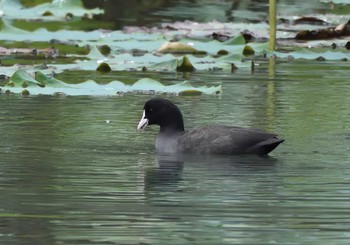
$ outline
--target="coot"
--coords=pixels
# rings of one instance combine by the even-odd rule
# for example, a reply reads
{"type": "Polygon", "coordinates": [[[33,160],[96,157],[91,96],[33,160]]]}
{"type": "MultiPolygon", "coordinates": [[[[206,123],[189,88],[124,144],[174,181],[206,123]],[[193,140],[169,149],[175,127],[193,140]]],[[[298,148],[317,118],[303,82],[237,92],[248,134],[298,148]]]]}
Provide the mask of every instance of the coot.
{"type": "Polygon", "coordinates": [[[161,98],[154,98],[147,101],[144,106],[142,117],[137,127],[137,131],[141,131],[148,125],[156,124],[160,126],[160,130],[156,140],[156,148],[159,153],[185,153],[208,154],[229,154],[233,155],[242,154],[247,154],[266,155],[274,149],[285,140],[279,139],[275,134],[265,132],[255,129],[232,126],[215,125],[202,127],[186,132],[184,128],[183,116],[178,107],[168,100],[161,98]]]}

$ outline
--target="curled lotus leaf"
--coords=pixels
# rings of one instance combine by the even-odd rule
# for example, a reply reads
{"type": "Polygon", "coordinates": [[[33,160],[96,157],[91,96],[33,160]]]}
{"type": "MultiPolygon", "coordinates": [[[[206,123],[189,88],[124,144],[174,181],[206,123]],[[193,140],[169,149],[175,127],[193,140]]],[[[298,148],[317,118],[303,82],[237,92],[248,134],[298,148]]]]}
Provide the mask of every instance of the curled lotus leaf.
{"type": "Polygon", "coordinates": [[[40,87],[44,87],[45,85],[36,80],[26,71],[22,69],[18,69],[11,77],[10,80],[7,85],[8,85],[11,87],[19,87],[21,88],[26,87],[24,88],[31,87],[35,87],[39,86],[40,87]]]}
{"type": "Polygon", "coordinates": [[[184,56],[180,62],[179,63],[177,67],[177,71],[182,72],[192,72],[196,69],[195,68],[190,61],[188,57],[184,56]]]}
{"type": "Polygon", "coordinates": [[[161,53],[184,53],[199,54],[203,54],[207,53],[205,51],[201,51],[196,49],[192,46],[191,45],[179,42],[167,42],[161,46],[157,51],[161,53]]]}

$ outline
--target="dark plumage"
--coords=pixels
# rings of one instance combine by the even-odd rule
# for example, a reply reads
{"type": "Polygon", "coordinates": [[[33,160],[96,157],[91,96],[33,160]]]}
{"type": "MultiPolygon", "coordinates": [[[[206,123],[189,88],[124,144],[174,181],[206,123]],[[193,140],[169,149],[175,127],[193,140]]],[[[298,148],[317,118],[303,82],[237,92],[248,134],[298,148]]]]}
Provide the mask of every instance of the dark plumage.
{"type": "Polygon", "coordinates": [[[228,126],[217,125],[204,127],[185,132],[182,115],[178,107],[168,100],[160,98],[155,98],[147,101],[144,106],[143,115],[138,125],[137,130],[142,130],[148,125],[156,124],[160,126],[160,130],[156,142],[156,148],[159,153],[185,153],[208,154],[249,154],[266,155],[274,149],[285,140],[279,138],[274,134],[264,132],[256,129],[228,126]]]}

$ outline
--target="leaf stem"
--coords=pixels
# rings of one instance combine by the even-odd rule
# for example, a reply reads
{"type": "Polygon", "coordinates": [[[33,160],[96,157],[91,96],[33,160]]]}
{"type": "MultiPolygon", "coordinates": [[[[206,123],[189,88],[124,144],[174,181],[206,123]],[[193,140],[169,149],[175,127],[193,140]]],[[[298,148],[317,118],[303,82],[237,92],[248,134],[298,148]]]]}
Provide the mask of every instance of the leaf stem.
{"type": "Polygon", "coordinates": [[[269,27],[270,25],[269,32],[269,49],[270,51],[274,51],[276,47],[276,0],[269,0],[269,27]]]}

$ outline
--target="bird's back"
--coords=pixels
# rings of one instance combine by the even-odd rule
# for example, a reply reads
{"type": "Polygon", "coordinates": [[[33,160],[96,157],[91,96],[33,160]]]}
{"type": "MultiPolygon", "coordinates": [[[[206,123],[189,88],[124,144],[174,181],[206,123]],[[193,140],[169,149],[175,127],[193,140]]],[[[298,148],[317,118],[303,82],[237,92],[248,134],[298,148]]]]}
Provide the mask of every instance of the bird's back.
{"type": "Polygon", "coordinates": [[[275,134],[268,133],[255,129],[227,126],[218,125],[214,126],[208,126],[196,129],[184,133],[177,139],[177,152],[184,152],[202,154],[254,154],[263,155],[267,154],[278,146],[283,140],[278,138],[275,134]]]}

